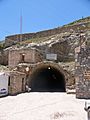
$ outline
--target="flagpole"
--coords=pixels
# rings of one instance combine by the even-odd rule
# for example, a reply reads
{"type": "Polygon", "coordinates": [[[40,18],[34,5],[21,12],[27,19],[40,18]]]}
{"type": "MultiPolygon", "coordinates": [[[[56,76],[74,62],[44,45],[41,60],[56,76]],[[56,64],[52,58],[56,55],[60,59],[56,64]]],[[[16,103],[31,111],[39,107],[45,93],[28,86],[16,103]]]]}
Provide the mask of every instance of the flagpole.
{"type": "Polygon", "coordinates": [[[22,40],[22,13],[21,11],[20,20],[20,43],[22,40]]]}

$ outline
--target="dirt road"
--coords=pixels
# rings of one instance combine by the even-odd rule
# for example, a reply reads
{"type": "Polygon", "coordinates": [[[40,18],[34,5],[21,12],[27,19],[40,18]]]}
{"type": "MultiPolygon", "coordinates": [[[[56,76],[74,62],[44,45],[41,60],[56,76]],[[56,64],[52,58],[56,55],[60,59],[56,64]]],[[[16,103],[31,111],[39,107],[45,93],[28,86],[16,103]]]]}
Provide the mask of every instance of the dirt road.
{"type": "Polygon", "coordinates": [[[87,120],[87,116],[85,111],[84,110],[84,106],[85,100],[83,99],[76,99],[74,95],[63,93],[45,93],[41,92],[43,93],[26,93],[20,94],[16,96],[10,96],[2,98],[0,98],[0,120],[87,120]]]}

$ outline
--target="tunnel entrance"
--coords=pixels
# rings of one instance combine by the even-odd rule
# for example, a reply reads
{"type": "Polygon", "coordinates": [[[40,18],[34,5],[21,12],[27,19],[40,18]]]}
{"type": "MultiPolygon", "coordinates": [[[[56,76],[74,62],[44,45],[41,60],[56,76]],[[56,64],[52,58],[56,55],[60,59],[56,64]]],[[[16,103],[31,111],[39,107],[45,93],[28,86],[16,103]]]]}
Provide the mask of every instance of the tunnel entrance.
{"type": "Polygon", "coordinates": [[[65,79],[64,74],[63,74],[57,69],[53,67],[47,66],[46,67],[42,67],[42,68],[36,70],[31,77],[29,85],[31,87],[31,91],[34,92],[65,92],[66,90],[65,79]]]}

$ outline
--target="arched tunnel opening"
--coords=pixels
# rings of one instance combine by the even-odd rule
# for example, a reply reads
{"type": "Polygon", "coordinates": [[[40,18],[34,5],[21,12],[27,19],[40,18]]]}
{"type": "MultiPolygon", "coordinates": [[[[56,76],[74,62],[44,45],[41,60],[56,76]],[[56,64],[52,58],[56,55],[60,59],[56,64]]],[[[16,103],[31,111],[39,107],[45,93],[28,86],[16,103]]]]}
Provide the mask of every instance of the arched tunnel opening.
{"type": "Polygon", "coordinates": [[[66,91],[65,78],[64,74],[57,69],[53,67],[49,66],[44,66],[46,67],[42,67],[38,69],[32,74],[30,78],[29,87],[31,88],[31,92],[64,92],[66,91]]]}

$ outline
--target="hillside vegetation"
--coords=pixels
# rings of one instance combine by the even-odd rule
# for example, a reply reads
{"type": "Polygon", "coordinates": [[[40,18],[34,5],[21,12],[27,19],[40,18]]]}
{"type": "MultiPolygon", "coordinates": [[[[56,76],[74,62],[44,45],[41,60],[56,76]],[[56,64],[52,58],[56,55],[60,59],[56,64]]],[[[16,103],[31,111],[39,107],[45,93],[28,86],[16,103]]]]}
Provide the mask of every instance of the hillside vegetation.
{"type": "Polygon", "coordinates": [[[65,26],[78,24],[83,23],[85,23],[90,22],[90,15],[89,17],[83,18],[70,23],[66,25],[65,26]]]}
{"type": "Polygon", "coordinates": [[[23,45],[25,44],[26,45],[33,42],[34,43],[39,43],[51,40],[54,38],[58,38],[55,36],[59,35],[59,39],[60,39],[65,36],[65,37],[68,36],[68,32],[69,34],[76,33],[80,34],[81,32],[86,33],[86,31],[90,31],[90,17],[85,17],[87,18],[83,18],[75,21],[68,24],[64,25],[63,26],[52,29],[41,31],[33,33],[29,33],[19,34],[14,35],[6,36],[5,40],[5,44],[3,45],[6,47],[10,47],[10,46],[18,44],[23,45]]]}
{"type": "MultiPolygon", "coordinates": [[[[64,36],[68,36],[68,33],[72,33],[72,31],[69,31],[68,30],[64,32],[63,33],[64,29],[65,29],[65,30],[70,28],[68,27],[72,27],[72,30],[75,28],[73,26],[77,27],[75,26],[78,25],[77,30],[77,32],[79,32],[85,29],[85,30],[89,31],[90,29],[90,17],[85,17],[87,18],[83,18],[70,23],[65,25],[64,26],[53,29],[50,30],[52,31],[56,29],[57,31],[57,33],[53,35],[53,34],[49,36],[42,37],[41,35],[41,37],[37,35],[37,37],[32,38],[24,40],[19,43],[24,44],[26,44],[34,42],[35,43],[39,43],[47,41],[52,39],[52,38],[57,36],[57,34],[61,34],[58,36],[62,36],[60,37],[64,36]],[[58,31],[60,31],[61,29],[61,33],[58,33],[58,31]],[[89,23],[88,24],[88,25],[85,24],[89,23]]],[[[37,32],[37,34],[39,33],[41,32],[37,32]]],[[[48,30],[45,31],[48,32],[48,30]]],[[[41,33],[43,32],[42,30],[41,33]]]]}

